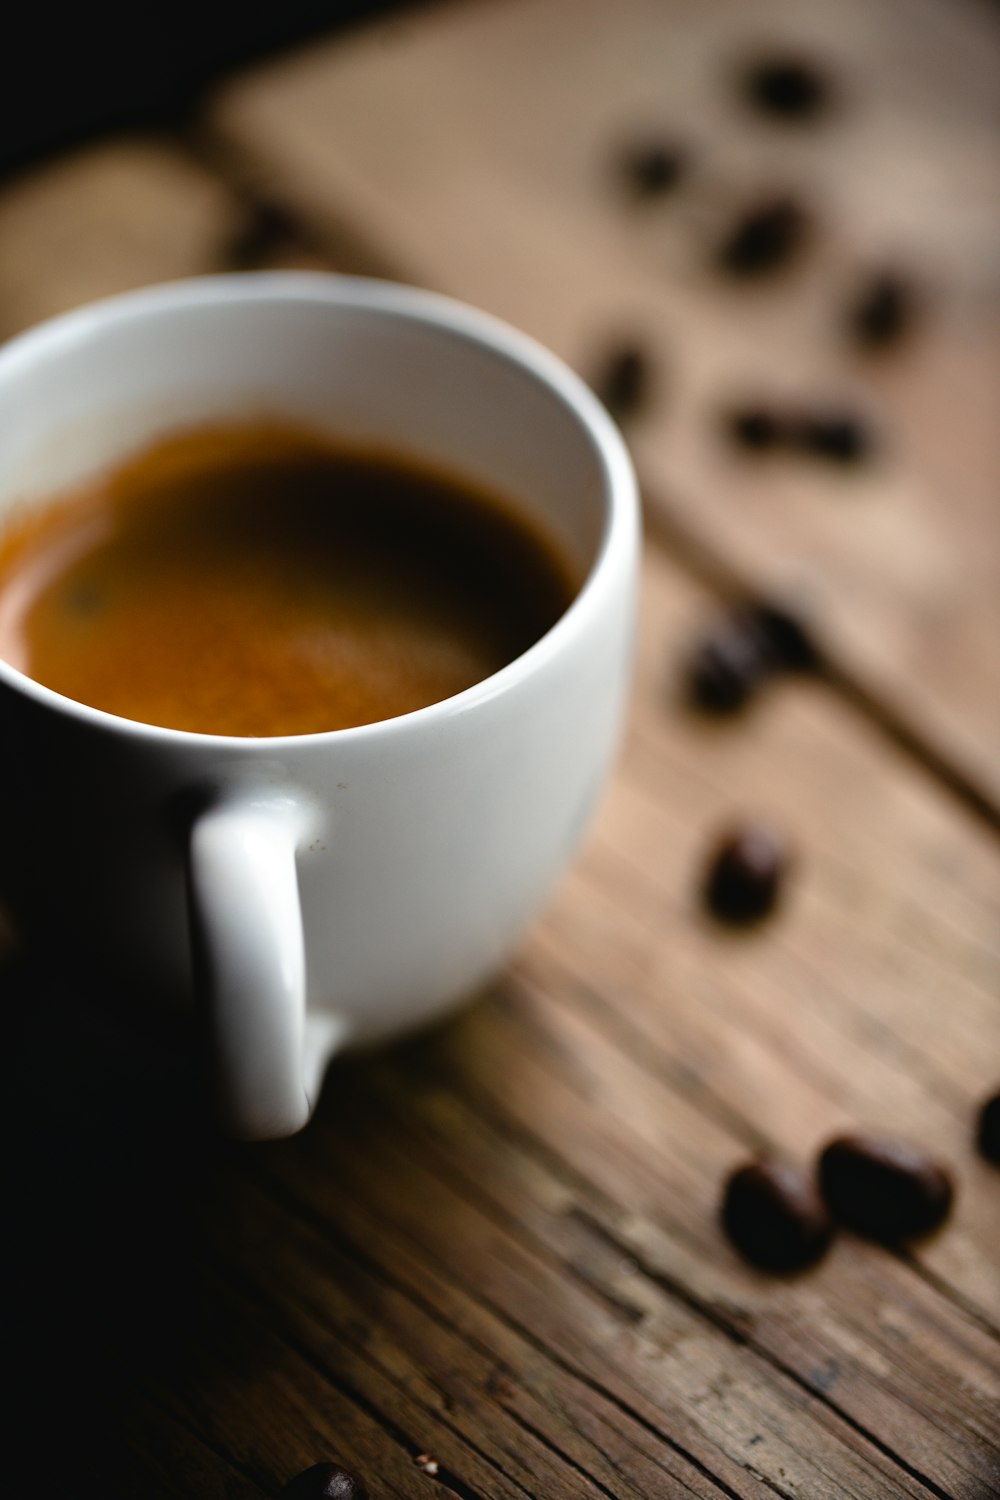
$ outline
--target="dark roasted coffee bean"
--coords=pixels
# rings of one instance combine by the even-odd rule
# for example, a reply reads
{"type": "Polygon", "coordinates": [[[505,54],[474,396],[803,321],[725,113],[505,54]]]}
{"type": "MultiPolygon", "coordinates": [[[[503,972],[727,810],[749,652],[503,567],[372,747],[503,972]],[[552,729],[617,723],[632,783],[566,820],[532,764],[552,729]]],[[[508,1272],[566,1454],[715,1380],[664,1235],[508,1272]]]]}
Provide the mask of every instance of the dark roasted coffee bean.
{"type": "Polygon", "coordinates": [[[684,668],[685,695],[694,706],[714,714],[734,713],[745,706],[762,684],[771,668],[770,649],[751,608],[732,612],[721,619],[696,644],[684,668]]]}
{"type": "Polygon", "coordinates": [[[1000,1092],[983,1103],[979,1114],[977,1126],[977,1146],[982,1155],[1000,1166],[1000,1092]]]}
{"type": "Polygon", "coordinates": [[[743,214],[723,240],[718,250],[717,257],[720,268],[729,274],[742,277],[760,276],[779,270],[797,255],[808,236],[809,218],[799,204],[789,197],[777,196],[763,200],[743,214]]]}
{"type": "Polygon", "coordinates": [[[826,1209],[810,1174],[793,1164],[772,1159],[765,1159],[744,1166],[733,1172],[726,1183],[720,1217],[726,1234],[745,1258],[757,1266],[774,1271],[787,1271],[804,1267],[817,1261],[827,1249],[833,1234],[833,1227],[826,1209]]]}
{"type": "Polygon", "coordinates": [[[281,1492],[280,1500],[369,1500],[367,1488],[355,1474],[333,1463],[318,1463],[291,1480],[281,1492]]]}
{"type": "Polygon", "coordinates": [[[785,608],[751,601],[738,606],[721,616],[694,645],[682,669],[686,699],[695,707],[714,714],[732,714],[744,707],[774,673],[786,672],[816,671],[821,662],[818,650],[806,626],[785,608]]]}
{"type": "Polygon", "coordinates": [[[789,435],[789,425],[787,419],[780,413],[768,408],[756,406],[736,409],[727,414],[725,420],[727,432],[732,442],[740,448],[760,453],[773,451],[786,443],[789,435]]]}
{"type": "Polygon", "coordinates": [[[634,142],[623,153],[620,159],[620,168],[626,184],[636,198],[646,199],[664,196],[678,186],[685,174],[687,163],[686,153],[677,144],[656,140],[634,142]]]}
{"type": "Polygon", "coordinates": [[[743,91],[749,103],[763,113],[793,123],[805,123],[817,118],[828,110],[833,92],[830,82],[818,64],[804,57],[777,54],[753,61],[746,69],[742,78],[743,91]]]}
{"type": "Polygon", "coordinates": [[[863,288],[848,312],[848,331],[857,344],[867,349],[879,349],[898,343],[909,333],[913,322],[916,308],[915,294],[911,285],[898,273],[887,271],[878,274],[863,288]]]}
{"type": "Polygon", "coordinates": [[[791,433],[791,440],[802,452],[834,462],[847,465],[863,462],[870,456],[874,445],[873,433],[857,416],[833,412],[807,415],[798,418],[791,433]]]}
{"type": "Polygon", "coordinates": [[[614,416],[621,419],[635,415],[647,401],[650,379],[649,360],[638,346],[626,345],[611,352],[594,383],[595,392],[614,416]]]}
{"type": "Polygon", "coordinates": [[[947,1171],[922,1149],[894,1138],[852,1133],[829,1142],[819,1158],[819,1185],[833,1217],[859,1234],[886,1243],[895,1243],[932,1231],[946,1218],[953,1200],[953,1186],[947,1171]]]}
{"type": "Polygon", "coordinates": [[[748,822],[730,830],[717,844],[709,860],[704,887],[704,896],[708,908],[717,919],[730,925],[742,925],[761,919],[772,911],[777,904],[791,862],[788,846],[783,837],[773,829],[761,824],[748,822]]]}
{"type": "Polygon", "coordinates": [[[226,250],[226,262],[231,269],[246,270],[258,268],[279,253],[302,243],[302,233],[297,218],[278,203],[258,201],[250,211],[241,203],[244,211],[226,250]]]}
{"type": "Polygon", "coordinates": [[[810,672],[818,670],[822,664],[820,650],[807,625],[793,613],[777,605],[757,604],[752,607],[757,630],[766,643],[773,669],[794,672],[810,672]]]}

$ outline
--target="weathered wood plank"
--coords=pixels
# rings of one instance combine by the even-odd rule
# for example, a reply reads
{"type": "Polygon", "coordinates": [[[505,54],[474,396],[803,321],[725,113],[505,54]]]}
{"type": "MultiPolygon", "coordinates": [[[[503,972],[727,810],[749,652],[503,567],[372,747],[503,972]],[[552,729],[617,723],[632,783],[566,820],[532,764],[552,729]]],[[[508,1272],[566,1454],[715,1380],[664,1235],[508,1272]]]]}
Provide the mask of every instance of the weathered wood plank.
{"type": "Polygon", "coordinates": [[[586,372],[594,369],[607,342],[635,332],[661,366],[653,408],[631,434],[652,494],[749,584],[798,597],[845,668],[999,804],[1000,664],[991,644],[1000,629],[1000,555],[994,518],[1000,463],[992,394],[1000,381],[1000,208],[1000,38],[995,17],[981,4],[918,0],[742,6],[735,0],[626,0],[610,15],[600,0],[489,0],[412,21],[406,18],[268,66],[227,89],[208,114],[213,131],[241,153],[271,194],[372,253],[372,263],[486,306],[535,333],[586,372]],[[718,433],[719,407],[754,393],[851,401],[874,413],[884,452],[869,472],[849,476],[794,462],[739,463],[718,433]],[[817,250],[778,289],[725,288],[706,263],[729,217],[761,186],[777,183],[804,194],[824,229],[817,250]],[[822,129],[786,131],[748,119],[730,82],[735,60],[772,37],[818,52],[842,83],[843,107],[822,129]],[[843,347],[840,312],[867,269],[886,260],[910,266],[928,288],[928,317],[909,351],[867,367],[843,347]],[[620,144],[644,129],[661,130],[691,152],[690,180],[661,205],[629,205],[611,169],[620,144]]]}
{"type": "MultiPolygon", "coordinates": [[[[1000,1346],[987,1329],[999,1320],[997,1176],[969,1148],[974,1099],[997,1081],[997,851],[988,836],[821,686],[785,685],[738,726],[710,728],[678,709],[670,683],[683,644],[712,603],[654,548],[649,551],[635,712],[621,772],[587,851],[494,997],[453,1026],[382,1059],[336,1069],[315,1128],[298,1141],[263,1152],[215,1154],[173,1127],[186,1071],[146,1091],[147,1056],[107,1055],[107,1036],[87,1033],[71,996],[49,1016],[33,994],[22,1078],[9,1105],[26,1141],[13,1250],[21,1347],[32,1349],[40,1394],[67,1347],[93,1351],[72,1413],[44,1451],[69,1456],[78,1435],[107,1466],[103,1495],[171,1500],[182,1492],[256,1500],[313,1459],[334,1454],[368,1474],[381,1492],[416,1500],[433,1480],[412,1463],[425,1446],[442,1463],[439,1485],[470,1500],[528,1495],[901,1497],[981,1499],[1000,1492],[1000,1346]],[[741,1153],[760,1143],[806,1155],[829,1131],[857,1119],[912,1134],[953,1161],[961,1187],[956,1221],[906,1262],[846,1238],[813,1276],[778,1283],[748,1272],[725,1246],[713,1222],[720,1178],[741,1153]],[[699,856],[718,821],[743,808],[769,813],[796,835],[802,858],[787,910],[760,935],[725,939],[705,923],[693,898],[699,856]]],[[[128,255],[121,166],[90,195],[52,169],[66,217],[39,215],[34,198],[0,200],[0,246],[18,246],[14,323],[99,292],[223,263],[246,217],[213,181],[185,218],[185,166],[159,177],[128,255]],[[28,260],[41,223],[85,226],[94,281],[64,283],[62,259],[41,260],[36,305],[28,260]]],[[[566,278],[553,279],[550,340],[574,354],[593,268],[569,247],[566,278]]],[[[496,286],[514,302],[538,271],[501,239],[496,286]]],[[[482,270],[460,241],[433,251],[443,286],[464,266],[482,270]]],[[[280,243],[257,253],[257,263],[286,259],[280,243]]],[[[27,995],[8,984],[7,999],[21,1014],[27,995]]],[[[379,239],[391,224],[357,214],[379,239]]],[[[309,243],[288,253],[315,264],[309,243]]]]}
{"type": "MultiPolygon", "coordinates": [[[[990,838],[863,730],[831,695],[790,686],[739,727],[711,732],[659,693],[664,663],[705,608],[705,596],[654,551],[648,556],[635,715],[620,778],[583,860],[525,950],[517,978],[459,1023],[383,1062],[345,1064],[332,1075],[318,1124],[297,1142],[227,1161],[194,1191],[206,1205],[196,1231],[185,1229],[185,1168],[110,1125],[102,1147],[89,1123],[108,1086],[86,1065],[78,1115],[65,1102],[85,1050],[72,1043],[38,1087],[60,1099],[63,1118],[30,1181],[69,1181],[92,1215],[82,1246],[102,1270],[94,1288],[103,1326],[116,1265],[145,1243],[144,1223],[174,1225],[143,1270],[150,1285],[190,1260],[210,1291],[192,1303],[180,1278],[181,1348],[163,1356],[174,1313],[140,1314],[131,1378],[202,1436],[222,1472],[229,1457],[261,1493],[311,1457],[335,1451],[415,1500],[427,1482],[411,1457],[426,1446],[476,1497],[563,1492],[559,1456],[570,1466],[567,1493],[693,1493],[852,1495],[987,1495],[996,1471],[999,1345],[906,1264],[847,1240],[813,1276],[779,1284],[747,1272],[726,1247],[713,1223],[719,1181],[730,1164],[760,1140],[804,1155],[825,1131],[884,1093],[875,1123],[909,1129],[953,1158],[962,1186],[958,1218],[920,1258],[945,1255],[943,1274],[990,1313],[983,1253],[997,1210],[996,1185],[965,1139],[964,1048],[941,1081],[932,1067],[934,1038],[948,1029],[932,985],[907,985],[910,1050],[895,1058],[897,992],[875,944],[899,900],[916,903],[912,926],[947,941],[969,1026],[978,1014],[983,1081],[995,1055],[995,850],[990,838]],[[690,899],[697,851],[717,812],[755,803],[763,786],[773,816],[795,823],[801,850],[797,889],[771,929],[728,942],[708,930],[690,899]],[[833,913],[858,939],[836,945],[845,993],[804,1007],[787,955],[833,913]],[[119,1194],[135,1152],[146,1163],[143,1193],[119,1194]],[[816,1075],[818,1061],[850,1043],[850,1067],[816,1075]],[[868,1027],[858,1041],[848,1000],[863,993],[868,1027]],[[661,765],[654,797],[643,782],[651,743],[661,765]],[[648,832],[640,837],[630,805],[637,778],[648,832]],[[198,1271],[206,1226],[216,1269],[198,1271]],[[273,1207],[242,1180],[262,1174],[273,1207]],[[117,1204],[103,1256],[102,1214],[117,1204]],[[610,853],[626,866],[608,884],[610,853]]],[[[124,1430],[169,1457],[177,1451],[129,1405],[124,1430]]],[[[28,1235],[78,1216],[64,1194],[28,1235]]],[[[54,1019],[39,1026],[49,1070],[54,1019]]],[[[119,1106],[130,1118],[139,1081],[119,1106]]]]}
{"type": "MultiPolygon", "coordinates": [[[[954,1160],[961,1190],[957,1221],[921,1252],[989,1316],[997,1309],[995,1176],[969,1149],[971,1050],[963,1045],[939,1077],[934,1045],[952,1030],[933,981],[919,982],[920,954],[901,988],[883,974],[879,932],[896,930],[896,903],[914,904],[906,926],[945,948],[963,1022],[979,1040],[980,1080],[991,1078],[997,1031],[994,844],[913,770],[907,773],[824,692],[789,687],[737,729],[709,730],[658,695],[664,661],[699,617],[705,598],[655,552],[649,553],[635,717],[621,775],[586,855],[524,953],[517,981],[456,1026],[389,1061],[335,1072],[318,1126],[300,1141],[260,1155],[279,1213],[232,1181],[221,1200],[216,1243],[221,1274],[249,1281],[260,1312],[237,1310],[222,1342],[253,1376],[231,1398],[225,1366],[188,1385],[171,1381],[172,1398],[221,1450],[252,1458],[263,1483],[303,1450],[301,1400],[316,1431],[355,1438],[352,1402],[394,1412],[410,1446],[426,1444],[474,1489],[485,1477],[472,1443],[523,1487],[548,1442],[617,1495],[643,1488],[657,1463],[680,1485],[695,1460],[739,1495],[794,1478],[811,1493],[886,1493],[988,1494],[996,1472],[1000,1362],[996,1341],[909,1266],[847,1239],[814,1276],[780,1284],[748,1273],[722,1242],[714,1223],[719,1179],[739,1154],[760,1141],[805,1155],[828,1129],[859,1117],[916,1134],[954,1160]],[[798,887],[770,930],[728,941],[706,927],[690,896],[702,834],[720,812],[755,803],[762,788],[773,815],[796,825],[801,849],[798,887]],[[842,987],[807,1006],[789,960],[799,946],[836,954],[842,987]],[[485,1400],[497,1379],[513,1381],[524,1439],[485,1400]],[[910,1479],[878,1469],[880,1445],[909,1465],[910,1479]],[[328,1405],[323,1370],[336,1372],[350,1394],[328,1405]],[[282,1412],[262,1450],[257,1410],[282,1412]],[[665,774],[645,785],[650,742],[665,774]],[[295,1343],[254,1362],[254,1344],[295,1343]],[[813,928],[834,919],[843,927],[835,943],[813,928]],[[300,1202],[308,1207],[312,1229],[295,1227],[300,1202]],[[848,1002],[863,995],[861,1030],[848,1002]],[[660,1447],[669,1436],[683,1451],[668,1458],[660,1447]],[[583,1409],[595,1427],[573,1435],[583,1409]],[[754,1438],[750,1478],[739,1466],[754,1438]]],[[[387,1439],[372,1431],[354,1462],[376,1464],[387,1439]]],[[[391,1438],[391,1460],[420,1492],[391,1438]]]]}
{"type": "Polygon", "coordinates": [[[43,318],[89,300],[151,282],[198,274],[225,267],[230,244],[237,238],[247,212],[220,182],[174,146],[151,139],[119,140],[86,149],[26,174],[5,186],[0,197],[0,337],[6,337],[43,318]]]}
{"type": "MultiPolygon", "coordinates": [[[[362,1126],[347,1149],[314,1136],[312,1149],[337,1159],[337,1172],[325,1179],[316,1170],[316,1158],[282,1162],[281,1177],[302,1192],[332,1226],[347,1226],[380,1264],[417,1259],[410,1284],[438,1302],[444,1282],[510,1325],[521,1344],[528,1344],[618,1405],[629,1418],[680,1444],[740,1494],[747,1492],[742,1469],[785,1492],[823,1494],[923,1493],[919,1479],[905,1475],[860,1431],[789,1379],[677,1297],[636,1275],[634,1263],[624,1249],[602,1256],[599,1241],[591,1245],[575,1216],[579,1192],[548,1172],[537,1153],[507,1149],[497,1135],[482,1156],[466,1142],[489,1134],[476,1124],[477,1100],[454,1111],[448,1096],[463,1073],[461,1059],[451,1080],[428,1051],[426,1088],[415,1085],[412,1064],[400,1093],[399,1078],[369,1100],[346,1085],[346,1108],[329,1114],[329,1132],[350,1131],[352,1118],[362,1126]],[[621,1313],[633,1301],[640,1318],[621,1313]],[[436,1113],[438,1133],[425,1127],[436,1113]]],[[[948,1493],[963,1494],[970,1479],[995,1472],[989,1437],[976,1436],[973,1447],[954,1423],[946,1434],[903,1431],[905,1459],[926,1458],[935,1481],[955,1482],[948,1493]]],[[[489,1333],[489,1347],[502,1349],[514,1387],[539,1391],[539,1374],[516,1342],[489,1333]]],[[[593,1151],[595,1133],[603,1136],[600,1152],[621,1174],[616,1196],[630,1197],[631,1163],[613,1145],[614,1130],[590,1130],[586,1142],[593,1151]]],[[[562,1087],[546,1076],[548,1120],[558,1112],[562,1087]]],[[[567,1134],[577,1125],[572,1112],[562,1112],[561,1126],[567,1134]]],[[[550,1403],[562,1382],[549,1375],[550,1403]]],[[[671,1194],[670,1178],[661,1174],[660,1192],[671,1194]]],[[[512,1060],[501,1053],[496,1066],[506,1071],[512,1060]]],[[[481,1080],[465,1075],[472,1092],[481,1080]]]]}
{"type": "MultiPolygon", "coordinates": [[[[369,1230],[359,1244],[344,1238],[343,1225],[307,1228],[286,1191],[277,1203],[245,1184],[247,1216],[255,1231],[228,1260],[238,1262],[267,1318],[357,1392],[358,1399],[391,1414],[412,1459],[425,1450],[448,1472],[484,1495],[558,1495],[637,1494],[634,1478],[617,1466],[610,1440],[583,1439],[576,1418],[577,1405],[586,1408],[586,1391],[487,1313],[474,1340],[452,1326],[433,1298],[415,1294],[388,1275],[377,1246],[385,1230],[369,1230]],[[540,1383],[540,1391],[520,1382],[516,1408],[502,1397],[514,1366],[540,1383]],[[547,1398],[548,1388],[560,1395],[558,1402],[547,1398]]],[[[719,1496],[719,1488],[690,1463],[625,1422],[637,1446],[645,1439],[646,1463],[669,1494],[719,1496]]],[[[604,1402],[605,1434],[623,1417],[604,1402]]],[[[595,1430],[601,1420],[601,1401],[596,1398],[595,1430]]]]}
{"type": "Polygon", "coordinates": [[[688,1085],[695,1104],[771,1144],[808,1151],[845,1124],[862,1122],[933,1142],[966,1182],[956,1229],[918,1252],[926,1265],[995,1321],[1000,1313],[1000,1278],[994,1255],[1000,1209],[994,1172],[969,1149],[976,1104],[995,1084],[1000,1008],[997,1004],[997,860],[992,841],[936,796],[920,774],[903,775],[871,731],[835,709],[823,689],[799,684],[765,702],[738,729],[708,726],[663,701],[664,664],[686,638],[701,610],[696,595],[649,550],[633,729],[608,809],[586,854],[555,903],[528,962],[543,990],[569,980],[611,1038],[627,1036],[632,1053],[688,1085]],[[698,912],[698,864],[713,831],[743,807],[771,816],[798,841],[801,862],[787,908],[769,934],[742,938],[721,934],[698,912]]]}
{"type": "MultiPolygon", "coordinates": [[[[552,1254],[577,1277],[566,1307],[548,1279],[540,1303],[528,1302],[532,1270],[496,1296],[507,1314],[550,1339],[564,1357],[587,1357],[589,1377],[614,1357],[623,1383],[643,1385],[675,1422],[693,1417],[682,1387],[653,1385],[671,1348],[711,1363],[718,1333],[770,1362],[747,1385],[768,1384],[771,1363],[945,1494],[987,1493],[1000,1472],[1000,1344],[984,1327],[1000,1315],[1000,1281],[994,1255],[1000,1212],[995,1173],[970,1149],[974,1102],[995,1080],[1000,1009],[997,1005],[997,853],[990,837],[948,803],[918,771],[907,772],[823,690],[795,686],[774,697],[740,728],[709,730],[662,695],[663,665],[704,608],[703,597],[654,551],[649,552],[634,723],[616,786],[588,849],[518,962],[522,981],[442,1038],[405,1056],[373,1104],[346,1088],[351,1100],[306,1142],[283,1150],[277,1173],[329,1221],[356,1225],[349,1203],[369,1193],[352,1236],[369,1247],[384,1240],[365,1215],[371,1206],[470,1295],[515,1253],[466,1223],[449,1190],[502,1219],[538,1255],[552,1254]],[[905,1262],[846,1237],[815,1275],[784,1283],[748,1273],[724,1244],[714,1222],[720,1181],[742,1153],[762,1144],[806,1158],[831,1131],[859,1122],[913,1136],[952,1161],[961,1189],[954,1223],[905,1262]],[[737,938],[711,930],[692,899],[699,855],[710,829],[740,806],[762,808],[796,833],[801,851],[797,887],[771,929],[737,938]],[[580,1280],[602,1299],[585,1317],[580,1280]]],[[[709,1395],[696,1408],[714,1442],[725,1416],[709,1395]]],[[[790,1460],[770,1447],[754,1463],[772,1483],[790,1460]]]]}

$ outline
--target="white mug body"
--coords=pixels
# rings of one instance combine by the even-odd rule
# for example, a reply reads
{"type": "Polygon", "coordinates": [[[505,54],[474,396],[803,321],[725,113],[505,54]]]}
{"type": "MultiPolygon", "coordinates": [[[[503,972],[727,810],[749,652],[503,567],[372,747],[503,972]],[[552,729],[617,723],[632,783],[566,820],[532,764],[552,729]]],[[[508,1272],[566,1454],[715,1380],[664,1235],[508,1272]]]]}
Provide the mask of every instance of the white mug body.
{"type": "Polygon", "coordinates": [[[579,575],[579,591],[563,617],[519,658],[464,693],[400,718],[331,733],[256,739],[201,735],[136,723],[63,698],[0,661],[0,889],[33,944],[60,946],[142,1003],[206,1007],[224,1114],[233,1133],[257,1139],[291,1133],[309,1118],[326,1061],[336,1047],[368,1044],[425,1021],[469,994],[504,961],[572,854],[610,771],[629,685],[639,527],[633,472],[617,431],[595,399],[553,356],[493,319],[436,296],[374,281],[304,273],[272,273],[177,283],[111,299],[41,326],[0,350],[0,509],[41,503],[71,482],[106,469],[156,436],[184,426],[267,415],[294,419],[345,440],[424,460],[499,493],[550,533],[579,575]]]}

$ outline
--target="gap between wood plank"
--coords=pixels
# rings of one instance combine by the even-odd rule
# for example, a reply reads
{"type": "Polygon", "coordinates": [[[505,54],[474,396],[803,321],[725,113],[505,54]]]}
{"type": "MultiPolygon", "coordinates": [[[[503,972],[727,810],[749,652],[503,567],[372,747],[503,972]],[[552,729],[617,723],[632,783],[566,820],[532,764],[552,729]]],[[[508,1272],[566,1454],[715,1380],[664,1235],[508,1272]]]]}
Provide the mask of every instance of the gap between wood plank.
{"type": "Polygon", "coordinates": [[[982,1309],[968,1299],[961,1291],[954,1287],[935,1271],[908,1253],[897,1253],[896,1258],[902,1264],[908,1265],[924,1283],[951,1304],[986,1334],[1000,1341],[1000,1324],[989,1319],[982,1309]]]}
{"type": "MultiPolygon", "coordinates": [[[[621,1500],[615,1493],[551,1440],[539,1429],[529,1422],[514,1408],[500,1403],[512,1421],[550,1451],[569,1469],[585,1478],[610,1500],[621,1500]]],[[[634,1490],[635,1486],[623,1476],[623,1480],[634,1490]]]]}
{"type": "MultiPolygon", "coordinates": [[[[1000,809],[985,789],[976,784],[894,706],[879,699],[864,683],[838,663],[819,634],[813,640],[821,662],[818,677],[877,728],[893,744],[957,798],[995,833],[1000,833],[1000,809]]],[[[725,558],[694,535],[659,491],[643,485],[645,528],[681,566],[715,594],[726,599],[759,597],[757,590],[725,558]]]]}
{"type": "Polygon", "coordinates": [[[704,1303],[685,1288],[682,1283],[649,1265],[638,1251],[617,1239],[596,1219],[576,1205],[571,1211],[590,1231],[604,1240],[610,1248],[629,1258],[638,1268],[640,1273],[666,1294],[677,1300],[718,1329],[735,1343],[750,1348],[781,1374],[789,1378],[808,1394],[824,1405],[905,1472],[941,1500],[952,1500],[948,1493],[830,1399],[829,1395],[782,1361],[764,1346],[757,1343],[746,1330],[728,1320],[715,1307],[704,1303]]]}

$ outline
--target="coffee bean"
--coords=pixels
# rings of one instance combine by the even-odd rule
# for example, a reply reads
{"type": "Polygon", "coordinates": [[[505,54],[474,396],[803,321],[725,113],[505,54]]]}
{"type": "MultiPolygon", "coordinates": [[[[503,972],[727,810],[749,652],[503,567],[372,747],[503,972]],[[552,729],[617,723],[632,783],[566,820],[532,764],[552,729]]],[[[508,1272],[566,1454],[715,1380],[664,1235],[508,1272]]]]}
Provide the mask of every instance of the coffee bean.
{"type": "Polygon", "coordinates": [[[793,1164],[772,1159],[764,1159],[734,1170],[726,1183],[720,1217],[726,1234],[745,1258],[757,1266],[774,1271],[787,1271],[811,1265],[824,1254],[832,1238],[833,1227],[825,1206],[810,1175],[793,1164]]]}
{"type": "Polygon", "coordinates": [[[802,620],[788,610],[777,605],[757,603],[752,608],[757,630],[766,643],[773,669],[794,672],[814,672],[822,667],[821,652],[808,627],[802,620]]]}
{"type": "Polygon", "coordinates": [[[751,105],[761,112],[790,123],[809,123],[828,111],[833,93],[831,83],[818,64],[805,57],[776,54],[753,61],[746,69],[741,80],[743,93],[751,105]]]}
{"type": "Polygon", "coordinates": [[[626,185],[636,198],[647,199],[665,196],[678,186],[686,173],[687,159],[685,151],[673,142],[650,140],[632,142],[620,156],[620,169],[626,185]]]}
{"type": "Polygon", "coordinates": [[[946,1217],[953,1201],[953,1186],[947,1171],[920,1148],[894,1138],[854,1133],[832,1140],[819,1155],[819,1185],[832,1215],[844,1225],[869,1238],[890,1244],[933,1231],[946,1217]]]}
{"type": "Polygon", "coordinates": [[[847,322],[849,334],[860,347],[875,350],[898,343],[909,333],[914,320],[917,304],[913,286],[903,277],[894,271],[885,271],[877,274],[863,287],[854,303],[849,307],[847,322]]]}
{"type": "Polygon", "coordinates": [[[647,401],[650,382],[650,370],[648,358],[640,347],[633,345],[624,345],[609,353],[603,367],[594,381],[595,392],[610,412],[620,420],[637,414],[647,401]]]}
{"type": "Polygon", "coordinates": [[[874,444],[873,433],[856,415],[834,412],[807,414],[797,418],[790,432],[790,442],[807,454],[845,465],[860,463],[870,457],[874,444]]]}
{"type": "Polygon", "coordinates": [[[724,238],[717,252],[717,261],[722,270],[733,276],[752,277],[764,275],[779,270],[798,254],[808,236],[810,225],[808,216],[796,201],[786,196],[775,196],[763,200],[744,213],[724,238]]]}
{"type": "Polygon", "coordinates": [[[695,646],[684,668],[685,697],[697,708],[713,714],[731,714],[744,707],[764,682],[772,666],[769,643],[762,633],[752,608],[729,613],[718,621],[695,646]]]}
{"type": "Polygon", "coordinates": [[[717,843],[709,861],[704,887],[704,898],[711,913],[719,920],[731,925],[743,925],[761,919],[776,907],[790,864],[790,853],[785,839],[773,829],[761,824],[747,822],[731,830],[717,843]]]}
{"type": "Polygon", "coordinates": [[[821,666],[819,650],[804,624],[786,609],[765,603],[749,602],[733,607],[715,621],[693,647],[682,671],[686,701],[703,711],[715,714],[733,714],[744,707],[772,675],[783,672],[810,672],[821,666]]]}
{"type": "Polygon", "coordinates": [[[304,1471],[290,1481],[281,1492],[280,1500],[369,1500],[367,1489],[356,1475],[335,1463],[319,1463],[304,1471]]]}
{"type": "Polygon", "coordinates": [[[982,1155],[992,1162],[1000,1165],[1000,1092],[982,1104],[977,1125],[977,1146],[982,1155]]]}
{"type": "Polygon", "coordinates": [[[774,410],[759,405],[736,409],[726,414],[725,425],[730,440],[738,447],[759,453],[773,451],[786,443],[789,435],[789,425],[786,417],[774,410]]]}
{"type": "Polygon", "coordinates": [[[782,450],[795,451],[845,465],[860,463],[870,456],[875,446],[875,437],[871,427],[856,414],[835,409],[798,412],[771,406],[754,405],[732,409],[723,418],[729,440],[742,449],[757,453],[771,453],[782,450]]]}

